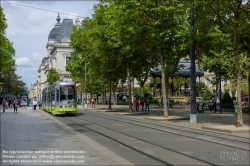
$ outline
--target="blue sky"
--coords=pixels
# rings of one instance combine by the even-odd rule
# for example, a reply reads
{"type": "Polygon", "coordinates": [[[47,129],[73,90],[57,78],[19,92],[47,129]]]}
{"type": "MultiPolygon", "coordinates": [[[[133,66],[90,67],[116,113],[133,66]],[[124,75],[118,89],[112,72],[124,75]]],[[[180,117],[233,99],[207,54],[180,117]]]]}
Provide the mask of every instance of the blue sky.
{"type": "Polygon", "coordinates": [[[4,10],[4,13],[7,20],[8,27],[6,31],[7,38],[13,43],[14,48],[16,52],[15,57],[17,69],[16,73],[20,76],[22,76],[22,79],[25,83],[29,89],[31,84],[36,83],[38,74],[37,72],[43,58],[47,56],[46,47],[47,42],[50,31],[56,23],[56,19],[59,11],[61,20],[71,18],[75,23],[75,19],[79,17],[80,21],[84,19],[84,17],[91,17],[93,13],[93,5],[99,2],[93,0],[89,1],[84,0],[80,1],[9,1],[5,0],[1,1],[1,5],[4,10]]]}

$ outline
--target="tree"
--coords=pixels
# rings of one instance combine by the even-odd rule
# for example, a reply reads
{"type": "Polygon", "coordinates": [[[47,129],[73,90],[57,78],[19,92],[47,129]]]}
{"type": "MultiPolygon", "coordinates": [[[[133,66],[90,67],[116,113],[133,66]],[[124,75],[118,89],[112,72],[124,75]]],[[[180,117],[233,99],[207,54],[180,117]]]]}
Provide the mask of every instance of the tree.
{"type": "Polygon", "coordinates": [[[60,79],[60,76],[58,72],[53,68],[49,70],[48,76],[47,80],[48,80],[49,85],[53,85],[52,84],[60,79]]]}
{"type": "MultiPolygon", "coordinates": [[[[146,16],[148,20],[149,26],[148,26],[152,39],[152,51],[156,52],[159,59],[159,63],[161,67],[161,72],[162,82],[161,82],[163,94],[163,101],[167,101],[168,91],[168,77],[172,75],[178,68],[179,60],[187,55],[188,32],[187,25],[188,25],[187,18],[187,13],[186,9],[187,7],[185,2],[175,1],[163,1],[157,0],[151,1],[152,0],[143,2],[138,6],[138,10],[142,10],[146,16]]],[[[162,102],[164,103],[164,117],[168,117],[168,108],[166,102],[162,102]]]]}
{"type": "Polygon", "coordinates": [[[5,16],[3,12],[3,8],[1,6],[0,9],[0,60],[0,82],[3,86],[4,84],[4,78],[8,71],[15,67],[15,62],[13,58],[14,58],[15,51],[13,47],[13,44],[7,39],[5,35],[6,35],[6,31],[5,31],[7,28],[6,20],[5,16]]]}
{"type": "Polygon", "coordinates": [[[4,13],[3,14],[3,9],[4,8],[0,7],[0,46],[1,44],[0,51],[1,58],[0,67],[0,74],[2,74],[2,72],[6,72],[9,68],[14,67],[14,59],[13,59],[15,51],[13,47],[13,44],[6,38],[5,34],[6,34],[5,30],[7,29],[6,19],[4,13]]]}
{"type": "MultiPolygon", "coordinates": [[[[209,29],[209,28],[217,26],[219,31],[223,34],[230,36],[229,43],[232,42],[231,49],[229,49],[230,53],[225,55],[229,57],[230,61],[232,58],[235,72],[234,77],[237,81],[237,88],[238,94],[237,98],[238,108],[236,124],[237,127],[242,127],[243,125],[242,111],[241,92],[242,77],[244,72],[244,63],[247,57],[246,50],[242,49],[241,39],[245,37],[245,36],[249,36],[248,32],[248,22],[250,19],[250,2],[242,0],[228,1],[221,1],[217,0],[213,1],[199,1],[197,9],[199,10],[199,14],[197,14],[198,19],[203,25],[199,30],[209,29]]],[[[224,60],[226,59],[224,55],[224,60]]]]}

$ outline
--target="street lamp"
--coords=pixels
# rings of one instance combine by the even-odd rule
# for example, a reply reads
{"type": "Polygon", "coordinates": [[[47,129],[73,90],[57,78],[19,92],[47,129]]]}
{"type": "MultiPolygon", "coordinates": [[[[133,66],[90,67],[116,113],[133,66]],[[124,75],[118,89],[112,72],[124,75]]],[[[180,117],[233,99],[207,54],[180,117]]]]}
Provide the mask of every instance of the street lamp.
{"type": "MultiPolygon", "coordinates": [[[[248,104],[249,116],[250,114],[250,67],[248,70],[248,97],[249,95],[248,100],[248,104]]],[[[250,56],[250,44],[248,48],[249,58],[250,56]]],[[[250,21],[248,22],[249,26],[249,35],[250,33],[250,21]]]]}
{"type": "Polygon", "coordinates": [[[191,40],[190,57],[190,70],[191,88],[191,106],[190,119],[190,123],[195,123],[197,122],[196,107],[196,75],[195,58],[195,50],[194,33],[194,0],[192,0],[191,9],[191,28],[190,32],[191,40]]]}
{"type": "Polygon", "coordinates": [[[87,107],[87,92],[86,85],[87,81],[86,76],[86,61],[85,63],[85,110],[87,107]]]}

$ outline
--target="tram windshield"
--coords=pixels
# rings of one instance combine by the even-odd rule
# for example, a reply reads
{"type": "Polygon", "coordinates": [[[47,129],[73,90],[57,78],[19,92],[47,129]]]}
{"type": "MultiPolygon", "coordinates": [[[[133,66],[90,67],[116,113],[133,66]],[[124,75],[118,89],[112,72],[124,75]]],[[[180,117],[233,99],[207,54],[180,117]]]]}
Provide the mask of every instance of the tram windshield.
{"type": "Polygon", "coordinates": [[[71,85],[61,85],[60,87],[60,91],[61,95],[60,96],[61,102],[75,102],[75,86],[71,85]]]}

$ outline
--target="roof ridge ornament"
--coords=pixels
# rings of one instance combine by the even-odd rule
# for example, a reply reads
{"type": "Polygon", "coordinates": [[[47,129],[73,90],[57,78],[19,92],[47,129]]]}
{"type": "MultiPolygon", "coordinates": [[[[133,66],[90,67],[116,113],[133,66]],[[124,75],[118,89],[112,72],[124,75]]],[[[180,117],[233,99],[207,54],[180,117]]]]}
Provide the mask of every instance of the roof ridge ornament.
{"type": "Polygon", "coordinates": [[[56,17],[57,22],[55,26],[60,26],[61,22],[60,24],[61,17],[60,19],[59,11],[58,14],[57,19],[56,17]]]}

